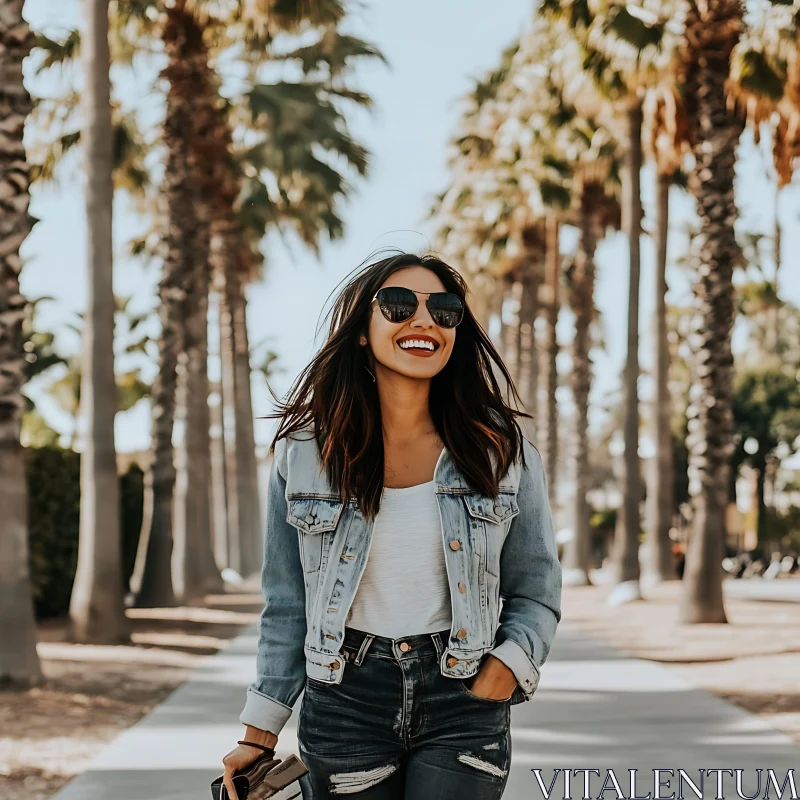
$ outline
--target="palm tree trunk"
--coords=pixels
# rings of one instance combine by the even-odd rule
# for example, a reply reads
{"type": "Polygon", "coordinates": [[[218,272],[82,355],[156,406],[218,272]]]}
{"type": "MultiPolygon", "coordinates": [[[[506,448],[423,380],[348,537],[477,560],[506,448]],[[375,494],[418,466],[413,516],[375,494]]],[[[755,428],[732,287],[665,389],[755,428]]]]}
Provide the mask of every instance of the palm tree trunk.
{"type": "MultiPolygon", "coordinates": [[[[224,283],[220,295],[220,349],[222,398],[224,414],[233,423],[237,401],[236,392],[235,361],[235,326],[231,305],[227,277],[230,273],[226,265],[229,260],[235,260],[235,246],[232,221],[216,220],[213,239],[212,260],[215,272],[224,283]]],[[[244,569],[240,504],[240,477],[237,456],[235,425],[230,423],[224,433],[228,520],[228,565],[241,576],[244,569]]]]}
{"type": "Polygon", "coordinates": [[[535,323],[539,313],[539,292],[542,280],[542,272],[545,248],[544,235],[541,223],[537,223],[524,230],[522,236],[525,256],[521,276],[522,291],[520,305],[520,346],[518,350],[518,360],[520,380],[520,390],[526,410],[533,415],[533,420],[526,420],[530,440],[536,443],[540,424],[538,419],[539,357],[536,341],[535,323]]]}
{"type": "Polygon", "coordinates": [[[519,335],[516,358],[519,366],[519,389],[526,411],[534,414],[531,432],[535,434],[537,421],[535,417],[536,412],[533,389],[537,379],[537,366],[535,362],[535,354],[534,323],[537,311],[536,293],[537,289],[536,279],[533,273],[534,268],[532,264],[526,262],[521,279],[521,286],[519,335]]]}
{"type": "Polygon", "coordinates": [[[234,427],[231,447],[237,493],[236,504],[239,558],[237,571],[244,577],[259,571],[261,566],[261,554],[260,517],[251,396],[250,391],[250,368],[245,327],[245,305],[235,248],[232,241],[229,250],[232,259],[226,262],[225,287],[225,297],[231,331],[226,343],[233,349],[229,355],[230,362],[222,377],[231,382],[227,393],[234,413],[234,427]]]}
{"type": "Polygon", "coordinates": [[[195,16],[187,13],[181,17],[186,30],[187,52],[185,58],[192,77],[192,99],[195,125],[190,143],[195,183],[205,201],[198,204],[198,222],[195,235],[190,243],[193,272],[190,278],[183,343],[185,370],[178,395],[181,400],[181,413],[185,422],[180,449],[175,514],[175,552],[173,560],[173,579],[179,597],[184,600],[210,592],[222,591],[224,586],[214,559],[211,537],[211,468],[208,363],[208,299],[211,286],[210,245],[211,198],[216,187],[208,181],[215,173],[215,165],[206,163],[205,158],[209,148],[215,152],[219,145],[216,139],[218,95],[215,77],[209,65],[209,54],[203,38],[203,31],[195,16]]]}
{"type": "Polygon", "coordinates": [[[736,148],[744,124],[726,108],[725,84],[728,77],[731,52],[742,34],[743,4],[738,0],[719,0],[691,7],[685,20],[686,40],[684,84],[694,163],[689,179],[689,190],[696,201],[700,225],[692,243],[692,259],[695,277],[693,288],[697,321],[692,338],[699,343],[695,355],[693,403],[689,407],[690,492],[694,508],[693,530],[688,543],[679,618],[684,623],[727,622],[723,602],[721,561],[724,553],[725,513],[730,461],[733,452],[732,369],[731,334],[735,310],[732,270],[740,255],[734,232],[735,217],[734,182],[736,148]]]}
{"type": "Polygon", "coordinates": [[[147,501],[152,512],[144,565],[139,569],[140,587],[135,603],[138,607],[169,606],[176,604],[172,580],[173,528],[173,499],[176,476],[172,439],[176,405],[176,371],[183,340],[182,331],[186,317],[187,289],[193,277],[193,244],[199,225],[196,207],[198,192],[194,178],[190,149],[194,127],[193,95],[194,77],[191,67],[191,53],[199,44],[187,38],[194,30],[186,23],[184,11],[179,4],[169,9],[164,34],[165,47],[169,61],[163,74],[168,83],[164,137],[167,147],[164,188],[167,210],[166,254],[159,288],[161,331],[159,339],[159,367],[152,391],[153,446],[152,495],[147,501]]]}
{"type": "Polygon", "coordinates": [[[672,177],[659,171],[656,177],[656,205],[655,239],[656,259],[655,294],[655,405],[653,417],[653,437],[655,444],[655,453],[650,470],[648,543],[648,551],[650,555],[650,580],[655,583],[677,578],[669,533],[672,521],[674,492],[672,435],[671,430],[671,398],[668,379],[670,359],[666,307],[666,296],[668,289],[666,279],[667,251],[669,224],[669,194],[672,177]]]}
{"type": "Polygon", "coordinates": [[[556,394],[558,387],[557,359],[559,351],[557,329],[560,307],[560,265],[559,222],[556,214],[550,214],[547,221],[546,284],[548,289],[547,306],[545,391],[547,407],[545,428],[542,439],[545,451],[544,462],[546,466],[551,506],[555,507],[558,448],[558,411],[556,394]]]}
{"type": "MultiPolygon", "coordinates": [[[[210,416],[208,404],[209,387],[208,376],[208,291],[210,275],[208,264],[208,236],[201,236],[197,239],[195,281],[192,285],[189,300],[190,309],[184,330],[185,368],[181,376],[178,394],[181,415],[184,421],[182,442],[178,449],[178,466],[175,502],[175,553],[173,559],[173,581],[177,595],[183,601],[206,593],[223,591],[224,586],[215,562],[212,548],[210,508],[211,488],[210,416]]],[[[199,230],[208,230],[202,223],[199,230]]]]}
{"type": "Polygon", "coordinates": [[[22,66],[33,45],[34,37],[22,15],[23,0],[10,0],[0,16],[0,67],[3,77],[0,87],[3,135],[0,141],[0,506],[3,510],[0,526],[0,686],[23,689],[42,684],[44,679],[36,647],[37,638],[29,568],[28,533],[28,497],[24,453],[19,440],[26,401],[22,392],[26,372],[22,325],[27,303],[19,288],[19,277],[22,264],[18,250],[30,231],[29,202],[29,175],[23,143],[24,124],[33,104],[23,82],[22,66]]]}
{"type": "MultiPolygon", "coordinates": [[[[227,500],[228,494],[225,463],[224,409],[222,399],[222,383],[221,378],[214,384],[212,392],[215,402],[210,405],[211,435],[212,514],[213,530],[213,542],[215,562],[220,570],[229,566],[228,557],[228,539],[227,500]]],[[[221,312],[221,298],[219,288],[215,282],[212,298],[216,321],[215,331],[219,332],[221,312]]],[[[216,339],[214,357],[221,359],[219,334],[216,339]]]]}
{"type": "MultiPolygon", "coordinates": [[[[495,327],[496,333],[490,338],[495,347],[501,352],[503,346],[502,323],[502,311],[505,294],[505,288],[504,281],[500,278],[495,278],[493,284],[493,288],[489,304],[489,319],[495,318],[498,320],[495,327]]],[[[490,321],[490,328],[493,327],[490,321]]]]}
{"type": "Polygon", "coordinates": [[[503,334],[503,343],[504,347],[503,354],[507,368],[515,383],[519,381],[519,364],[520,316],[521,285],[514,275],[507,275],[506,280],[506,298],[511,300],[510,306],[511,310],[510,319],[504,323],[503,334]]]}
{"type": "Polygon", "coordinates": [[[602,199],[602,191],[597,185],[591,184],[584,188],[580,201],[580,231],[570,292],[570,301],[575,317],[575,334],[573,342],[572,388],[574,403],[573,457],[574,473],[573,537],[565,546],[563,578],[565,585],[589,585],[590,545],[589,512],[586,497],[589,487],[588,409],[591,384],[591,326],[594,315],[595,251],[597,239],[595,215],[602,199]]]}
{"type": "Polygon", "coordinates": [[[130,641],[130,630],[124,607],[119,496],[114,430],[117,401],[113,351],[115,302],[112,283],[112,212],[114,156],[110,98],[110,60],[108,38],[108,0],[84,0],[85,33],[82,38],[81,51],[86,85],[83,94],[85,126],[83,134],[86,209],[88,230],[87,255],[89,295],[84,329],[81,407],[87,421],[87,442],[81,460],[81,495],[78,563],[70,603],[71,636],[79,642],[120,643],[130,641]]]}
{"type": "Polygon", "coordinates": [[[248,332],[246,322],[246,297],[243,287],[239,283],[239,291],[232,299],[233,304],[234,338],[235,351],[234,364],[236,386],[235,409],[236,428],[239,433],[236,438],[238,451],[237,458],[239,465],[237,473],[240,477],[240,502],[244,504],[248,529],[246,540],[248,545],[247,568],[245,575],[261,572],[263,549],[261,532],[261,515],[251,388],[251,371],[248,332]]]}
{"type": "MultiPolygon", "coordinates": [[[[624,375],[624,480],[623,503],[618,517],[615,535],[614,582],[620,583],[638,582],[640,573],[639,562],[640,509],[641,493],[640,468],[638,451],[639,439],[639,407],[638,394],[639,360],[638,354],[639,340],[640,235],[642,214],[641,201],[640,177],[642,162],[641,130],[642,126],[642,99],[632,101],[626,111],[627,145],[625,149],[625,165],[623,187],[623,209],[626,218],[624,223],[629,245],[629,279],[627,333],[627,354],[624,375]]],[[[639,595],[637,585],[635,595],[639,595]]]]}

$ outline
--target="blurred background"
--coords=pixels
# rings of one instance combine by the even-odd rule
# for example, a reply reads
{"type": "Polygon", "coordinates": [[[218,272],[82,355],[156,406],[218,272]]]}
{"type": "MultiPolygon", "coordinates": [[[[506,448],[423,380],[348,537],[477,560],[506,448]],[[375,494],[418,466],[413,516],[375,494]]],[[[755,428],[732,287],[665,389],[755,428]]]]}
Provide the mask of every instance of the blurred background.
{"type": "Polygon", "coordinates": [[[327,305],[348,273],[381,248],[436,252],[465,275],[469,303],[504,358],[529,414],[522,428],[544,457],[565,583],[565,619],[638,658],[668,664],[691,682],[765,719],[800,743],[800,195],[800,3],[783,0],[579,0],[508,1],[491,10],[473,0],[440,4],[270,0],[3,0],[0,9],[0,718],[0,798],[50,798],[109,742],[169,696],[203,658],[217,653],[260,614],[259,574],[273,423],[270,389],[281,397],[325,339],[327,305]]]}

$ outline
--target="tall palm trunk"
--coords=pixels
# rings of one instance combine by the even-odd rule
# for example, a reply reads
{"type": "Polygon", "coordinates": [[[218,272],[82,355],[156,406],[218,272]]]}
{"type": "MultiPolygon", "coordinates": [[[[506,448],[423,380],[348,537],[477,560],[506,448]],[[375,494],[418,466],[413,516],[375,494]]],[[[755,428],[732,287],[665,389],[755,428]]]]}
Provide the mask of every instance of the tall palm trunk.
{"type": "MultiPolygon", "coordinates": [[[[614,579],[616,583],[638,582],[640,571],[638,554],[639,550],[641,485],[638,449],[639,439],[639,409],[638,394],[639,360],[638,356],[639,338],[640,233],[642,212],[641,203],[640,178],[642,162],[642,99],[634,99],[626,109],[626,125],[627,135],[623,189],[623,209],[629,248],[629,279],[627,333],[627,354],[624,372],[624,484],[622,512],[618,517],[615,535],[614,579]]],[[[633,594],[638,595],[638,587],[633,594]]]]}
{"type": "Polygon", "coordinates": [[[244,553],[248,550],[243,538],[245,527],[242,523],[239,463],[237,458],[235,412],[237,402],[235,366],[235,325],[230,294],[231,290],[229,276],[236,271],[227,265],[236,260],[235,226],[232,218],[217,218],[214,223],[214,234],[212,238],[212,265],[222,284],[220,295],[220,348],[223,413],[226,428],[224,436],[227,495],[228,525],[228,565],[240,575],[245,571],[244,553]]]}
{"type": "Polygon", "coordinates": [[[506,298],[509,303],[510,313],[504,322],[503,329],[503,355],[507,368],[515,383],[519,381],[519,359],[520,321],[520,310],[522,290],[522,286],[513,273],[505,277],[506,287],[506,298]]]}
{"type": "MultiPolygon", "coordinates": [[[[184,600],[209,592],[223,591],[224,586],[214,559],[211,537],[211,467],[208,362],[208,298],[211,284],[209,223],[210,219],[209,201],[198,203],[196,235],[190,243],[192,273],[189,282],[182,347],[185,366],[179,388],[180,413],[185,422],[179,453],[175,515],[175,552],[173,558],[173,581],[179,597],[184,600]]],[[[214,165],[206,164],[206,153],[217,149],[216,135],[218,90],[209,63],[209,56],[201,27],[193,14],[183,14],[182,19],[186,32],[188,68],[193,76],[192,97],[195,125],[190,142],[194,181],[202,198],[211,198],[216,187],[208,180],[214,176],[214,165]]]]}
{"type": "Polygon", "coordinates": [[[572,388],[574,403],[573,451],[574,487],[572,537],[565,547],[563,577],[565,585],[586,585],[590,583],[588,575],[590,551],[589,511],[586,496],[589,489],[589,458],[588,425],[589,396],[591,385],[591,326],[594,316],[595,252],[597,240],[596,212],[602,200],[602,190],[595,184],[587,184],[581,193],[579,215],[580,232],[570,291],[570,302],[575,318],[575,334],[573,342],[572,388]]]}
{"type": "Polygon", "coordinates": [[[489,304],[489,312],[490,320],[495,317],[497,320],[496,327],[494,328],[495,332],[491,338],[492,342],[497,349],[502,352],[503,345],[502,326],[502,312],[505,295],[505,288],[504,281],[500,278],[495,278],[493,282],[493,288],[489,304]]]}
{"type": "Polygon", "coordinates": [[[176,592],[183,601],[206,593],[223,591],[224,586],[214,559],[211,536],[211,467],[207,321],[209,273],[207,236],[200,236],[196,265],[195,281],[192,285],[189,300],[190,309],[184,331],[185,369],[178,396],[185,424],[183,428],[183,441],[179,450],[180,456],[176,489],[175,539],[176,551],[173,560],[173,578],[176,592]]]}
{"type": "Polygon", "coordinates": [[[695,199],[701,226],[692,243],[692,259],[695,277],[693,288],[697,318],[693,339],[699,343],[695,353],[693,401],[689,409],[690,492],[694,511],[693,528],[687,551],[679,618],[684,622],[727,622],[723,603],[721,562],[724,552],[726,498],[733,443],[731,334],[735,310],[732,270],[740,255],[733,229],[735,220],[734,179],[736,148],[744,125],[726,108],[725,83],[728,77],[731,52],[742,34],[743,4],[738,0],[710,0],[704,4],[691,5],[685,21],[684,84],[694,163],[689,179],[689,191],[695,199]]]}
{"type": "Polygon", "coordinates": [[[189,283],[193,278],[193,243],[199,229],[196,205],[198,195],[190,149],[194,125],[193,94],[194,77],[191,66],[191,52],[198,44],[187,38],[193,29],[186,23],[184,10],[179,3],[169,9],[163,38],[169,62],[163,73],[168,82],[164,136],[167,148],[164,188],[167,211],[166,252],[159,289],[161,332],[159,339],[159,369],[152,389],[153,453],[151,497],[147,499],[151,514],[144,564],[138,565],[136,605],[140,607],[176,605],[172,579],[173,525],[172,511],[176,474],[172,441],[176,404],[176,371],[182,346],[189,283]]]}
{"type": "Polygon", "coordinates": [[[669,224],[669,194],[672,177],[659,170],[656,177],[656,201],[655,242],[656,256],[654,336],[655,346],[655,407],[653,417],[653,437],[655,444],[655,457],[651,459],[650,484],[648,493],[649,519],[647,538],[650,557],[650,578],[654,583],[677,578],[669,534],[673,511],[673,454],[671,430],[671,399],[668,380],[670,359],[666,310],[666,296],[668,289],[666,279],[667,251],[669,224]]]}
{"type": "Polygon", "coordinates": [[[232,440],[225,445],[230,445],[230,464],[233,468],[237,496],[233,509],[236,515],[235,525],[238,531],[238,562],[237,571],[245,577],[260,570],[261,555],[260,516],[254,442],[252,406],[250,391],[250,368],[247,342],[244,338],[245,313],[244,296],[235,244],[232,240],[228,250],[231,258],[226,263],[225,286],[225,305],[228,316],[229,333],[224,343],[231,351],[225,355],[227,367],[223,369],[224,395],[234,413],[234,427],[232,440]]]}
{"type": "Polygon", "coordinates": [[[112,259],[113,137],[111,120],[108,29],[108,0],[84,0],[85,33],[82,39],[81,51],[86,83],[83,93],[85,127],[83,134],[87,228],[88,303],[84,326],[81,408],[86,420],[87,440],[81,459],[81,494],[78,562],[70,603],[71,636],[81,642],[116,643],[130,641],[130,630],[124,607],[119,496],[114,430],[117,401],[113,351],[115,302],[112,283],[112,259]]]}
{"type": "MultiPolygon", "coordinates": [[[[213,386],[216,402],[210,407],[211,429],[211,454],[213,541],[215,562],[220,570],[229,566],[228,529],[228,500],[227,473],[225,461],[225,426],[222,382],[221,377],[213,386]]],[[[219,332],[221,323],[222,303],[219,286],[215,276],[213,293],[211,297],[216,314],[216,331],[219,332]]],[[[220,337],[217,336],[214,355],[221,361],[220,337]]]]}
{"type": "Polygon", "coordinates": [[[30,579],[28,543],[28,499],[24,452],[19,442],[25,401],[22,391],[26,372],[22,325],[27,303],[19,288],[21,264],[18,250],[30,231],[29,202],[29,175],[23,143],[24,123],[33,105],[23,82],[22,65],[35,40],[22,14],[23,0],[12,0],[4,5],[0,18],[0,71],[4,78],[0,85],[0,122],[3,134],[0,140],[0,507],[3,511],[0,521],[0,685],[23,689],[41,684],[44,680],[36,648],[37,637],[30,579]]]}
{"type": "Polygon", "coordinates": [[[244,287],[240,286],[237,298],[232,298],[234,305],[233,317],[235,332],[234,341],[235,349],[234,364],[236,387],[236,402],[235,415],[237,430],[241,431],[237,441],[239,445],[239,458],[240,492],[247,509],[247,522],[250,527],[248,538],[249,553],[247,564],[249,573],[261,572],[263,553],[261,530],[261,515],[252,400],[249,340],[246,322],[246,298],[244,287]]]}
{"type": "Polygon", "coordinates": [[[212,505],[213,543],[215,562],[219,570],[224,569],[229,566],[228,555],[228,513],[227,500],[228,494],[225,461],[225,441],[222,396],[222,389],[221,384],[217,384],[214,389],[218,397],[218,402],[210,408],[211,426],[212,505]]]}
{"type": "Polygon", "coordinates": [[[517,360],[519,368],[521,394],[527,411],[533,414],[533,420],[527,420],[531,440],[536,442],[540,425],[538,413],[539,365],[535,326],[539,313],[539,293],[541,284],[544,255],[544,233],[540,222],[526,228],[522,234],[524,257],[521,277],[522,291],[520,304],[519,341],[517,360]]]}
{"type": "Polygon", "coordinates": [[[558,411],[556,394],[558,387],[557,359],[559,351],[557,329],[560,307],[560,266],[559,223],[557,215],[551,213],[547,220],[546,272],[547,299],[546,336],[545,348],[546,352],[545,391],[547,408],[545,429],[542,439],[545,450],[545,461],[551,505],[555,506],[556,490],[556,477],[558,453],[558,411]]]}

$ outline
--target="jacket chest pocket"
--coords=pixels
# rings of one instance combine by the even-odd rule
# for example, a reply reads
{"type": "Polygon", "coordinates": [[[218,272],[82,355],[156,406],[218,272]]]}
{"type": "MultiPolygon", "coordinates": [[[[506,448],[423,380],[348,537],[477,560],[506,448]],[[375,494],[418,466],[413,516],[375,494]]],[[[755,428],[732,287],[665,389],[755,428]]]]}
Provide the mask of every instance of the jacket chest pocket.
{"type": "Polygon", "coordinates": [[[318,572],[323,566],[330,548],[330,538],[335,530],[341,516],[344,504],[340,500],[312,497],[297,497],[288,500],[287,522],[298,529],[300,533],[301,553],[305,573],[318,572]]]}
{"type": "Polygon", "coordinates": [[[500,492],[496,498],[474,493],[463,496],[469,516],[475,525],[482,526],[485,533],[485,567],[488,572],[499,578],[500,564],[500,557],[505,539],[511,524],[512,519],[519,514],[516,492],[500,492]]]}

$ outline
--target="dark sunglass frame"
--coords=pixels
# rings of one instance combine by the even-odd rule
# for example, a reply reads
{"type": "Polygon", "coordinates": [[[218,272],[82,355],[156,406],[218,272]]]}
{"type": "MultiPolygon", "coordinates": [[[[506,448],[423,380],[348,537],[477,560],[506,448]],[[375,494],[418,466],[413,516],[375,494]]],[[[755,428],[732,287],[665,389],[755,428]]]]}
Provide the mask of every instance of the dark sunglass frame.
{"type": "Polygon", "coordinates": [[[451,292],[420,292],[402,287],[391,286],[380,288],[373,297],[371,302],[377,300],[382,314],[388,321],[397,324],[407,321],[416,313],[419,303],[418,294],[427,295],[426,304],[431,317],[437,326],[444,328],[455,328],[463,321],[464,309],[464,303],[459,296],[451,292]],[[409,294],[393,301],[394,305],[392,312],[390,300],[392,292],[403,292],[409,294]],[[409,312],[405,315],[398,319],[397,310],[403,306],[409,312]],[[453,324],[442,324],[451,320],[458,318],[453,324]],[[413,307],[409,301],[412,297],[414,301],[413,307]]]}

